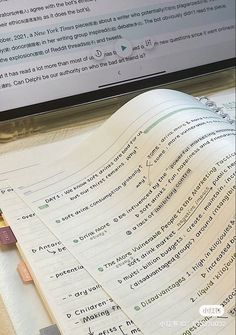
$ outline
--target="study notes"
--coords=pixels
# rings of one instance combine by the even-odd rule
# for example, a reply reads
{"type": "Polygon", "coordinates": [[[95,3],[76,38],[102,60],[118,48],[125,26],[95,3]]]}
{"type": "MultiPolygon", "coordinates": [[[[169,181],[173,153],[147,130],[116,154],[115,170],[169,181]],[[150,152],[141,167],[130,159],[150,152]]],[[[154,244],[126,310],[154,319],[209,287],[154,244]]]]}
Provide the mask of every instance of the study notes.
{"type": "Polygon", "coordinates": [[[180,93],[166,90],[157,90],[142,95],[127,104],[107,122],[93,135],[57,166],[49,166],[45,169],[38,169],[34,178],[23,178],[17,182],[12,182],[17,188],[17,192],[42,220],[46,225],[134,322],[144,334],[192,334],[200,332],[210,334],[223,333],[233,329],[233,306],[235,293],[234,282],[234,224],[234,187],[235,168],[234,137],[235,131],[233,126],[191,97],[180,93]],[[200,314],[199,309],[204,305],[221,305],[225,309],[224,320],[200,314]]]}
{"type": "MultiPolygon", "coordinates": [[[[6,222],[10,225],[16,236],[18,241],[17,245],[21,255],[27,264],[34,279],[35,284],[46,307],[51,317],[57,324],[62,334],[72,334],[77,335],[78,333],[91,334],[95,331],[102,334],[109,332],[119,335],[125,333],[129,335],[133,333],[141,335],[141,332],[135,324],[121,311],[119,306],[107,295],[101,287],[86,271],[83,267],[68,251],[63,245],[36,216],[21,199],[17,197],[12,188],[8,186],[8,179],[12,177],[19,179],[26,174],[30,175],[34,173],[33,168],[44,163],[48,155],[52,161],[57,160],[62,157],[64,152],[69,152],[75,144],[82,139],[74,137],[74,140],[66,140],[59,143],[49,145],[45,145],[2,157],[1,159],[0,206],[3,211],[6,222]]],[[[31,328],[29,327],[24,332],[25,335],[32,335],[31,328]]]]}
{"type": "Polygon", "coordinates": [[[118,335],[127,334],[134,334],[142,335],[141,331],[135,325],[103,290],[99,284],[90,276],[84,268],[68,251],[63,245],[48,229],[27,206],[14,192],[10,187],[5,186],[0,188],[0,200],[2,209],[5,214],[5,220],[9,223],[17,238],[20,252],[30,270],[43,301],[52,318],[57,324],[62,334],[94,334],[94,331],[99,334],[104,334],[111,332],[118,335]]]}

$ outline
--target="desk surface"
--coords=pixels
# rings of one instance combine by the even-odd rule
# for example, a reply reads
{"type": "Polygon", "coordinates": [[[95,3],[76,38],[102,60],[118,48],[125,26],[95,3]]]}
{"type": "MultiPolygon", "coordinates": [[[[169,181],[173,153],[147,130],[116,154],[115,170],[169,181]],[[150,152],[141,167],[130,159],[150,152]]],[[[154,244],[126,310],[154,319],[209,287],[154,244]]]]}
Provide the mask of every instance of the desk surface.
{"type": "Polygon", "coordinates": [[[15,334],[14,331],[11,321],[9,319],[7,314],[2,300],[0,296],[0,323],[1,327],[0,328],[0,335],[13,334],[15,334]]]}
{"type": "MultiPolygon", "coordinates": [[[[54,152],[61,152],[61,146],[63,140],[66,152],[68,147],[72,150],[74,145],[78,145],[78,140],[85,138],[107,118],[105,116],[102,118],[98,116],[92,122],[81,124],[79,124],[72,128],[56,130],[47,133],[41,134],[40,133],[29,137],[12,142],[0,145],[0,154],[15,153],[16,159],[22,150],[33,147],[38,147],[38,151],[41,156],[41,160],[47,158],[47,150],[44,150],[43,146],[38,146],[44,143],[49,143],[56,148],[59,145],[60,150],[54,150],[54,152]],[[73,137],[73,136],[76,136],[76,142],[73,137]]],[[[18,327],[19,320],[15,319],[13,323],[14,327],[8,317],[1,298],[0,296],[0,335],[39,335],[19,330],[22,327],[18,327]]],[[[13,304],[20,304],[17,300],[17,295],[14,294],[14,289],[19,290],[19,288],[12,287],[12,297],[7,296],[10,291],[4,293],[4,283],[0,283],[0,291],[9,313],[12,316],[14,312],[13,304]]],[[[32,298],[29,297],[28,308],[32,308],[32,298]]],[[[41,323],[46,322],[47,316],[42,318],[41,323]]],[[[2,277],[0,279],[2,282],[7,278],[2,277]]],[[[203,90],[201,85],[200,95],[203,90]]],[[[0,268],[1,266],[1,256],[0,258],[0,268]]],[[[208,88],[207,94],[210,93],[208,88]]],[[[45,328],[48,324],[44,324],[45,328]]],[[[12,285],[15,283],[12,280],[12,285]]],[[[39,298],[37,303],[40,303],[39,298]]],[[[214,88],[214,94],[216,91],[214,88]]],[[[2,252],[0,251],[0,257],[2,252]]],[[[14,257],[18,257],[15,254],[14,257]]],[[[49,318],[47,322],[50,322],[49,318]]],[[[25,303],[27,306],[27,301],[25,303]]],[[[220,90],[219,94],[221,94],[220,90]]]]}

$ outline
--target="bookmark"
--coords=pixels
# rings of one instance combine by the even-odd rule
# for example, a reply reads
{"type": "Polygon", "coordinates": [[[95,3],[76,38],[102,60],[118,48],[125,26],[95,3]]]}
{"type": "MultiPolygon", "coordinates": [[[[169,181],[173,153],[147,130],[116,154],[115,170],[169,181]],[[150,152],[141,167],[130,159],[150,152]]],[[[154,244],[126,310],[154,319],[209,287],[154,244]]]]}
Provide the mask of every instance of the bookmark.
{"type": "Polygon", "coordinates": [[[0,215],[0,228],[3,227],[5,227],[5,223],[2,217],[0,215]]]}
{"type": "Polygon", "coordinates": [[[3,214],[1,208],[0,209],[0,228],[3,227],[5,227],[6,226],[2,215],[3,214]]]}
{"type": "Polygon", "coordinates": [[[16,244],[17,240],[14,234],[9,226],[5,226],[0,228],[0,245],[6,246],[16,244]]]}
{"type": "Polygon", "coordinates": [[[57,326],[58,325],[54,325],[47,327],[40,330],[40,335],[61,335],[61,334],[57,326]]]}
{"type": "Polygon", "coordinates": [[[23,282],[23,283],[28,284],[33,282],[33,278],[32,278],[30,273],[26,265],[22,260],[17,266],[17,270],[23,282]]]}

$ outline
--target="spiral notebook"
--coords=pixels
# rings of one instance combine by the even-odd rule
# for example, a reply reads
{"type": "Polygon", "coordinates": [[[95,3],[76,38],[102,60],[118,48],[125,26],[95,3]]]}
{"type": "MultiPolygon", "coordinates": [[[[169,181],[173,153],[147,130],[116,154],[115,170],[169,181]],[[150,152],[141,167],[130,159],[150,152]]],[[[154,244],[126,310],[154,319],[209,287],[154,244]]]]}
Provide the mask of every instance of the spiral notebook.
{"type": "MultiPolygon", "coordinates": [[[[185,149],[201,142],[201,145],[191,152],[190,161],[196,154],[204,165],[208,155],[204,150],[218,141],[222,152],[215,153],[215,149],[212,151],[212,156],[219,158],[217,167],[220,170],[218,180],[215,179],[198,194],[198,199],[193,203],[195,193],[198,193],[199,186],[196,186],[194,193],[186,198],[183,195],[184,205],[177,208],[187,207],[183,219],[176,211],[167,223],[161,223],[158,233],[147,236],[142,242],[135,235],[142,229],[148,235],[150,232],[145,230],[145,224],[152,218],[144,215],[146,211],[153,217],[180,188],[186,177],[191,179],[191,164],[186,166],[186,171],[175,181],[175,174],[168,181],[167,185],[159,186],[165,178],[165,175],[153,178],[153,166],[161,164],[165,152],[154,146],[151,151],[149,147],[145,164],[142,163],[126,179],[124,189],[130,181],[135,180],[135,190],[146,189],[145,198],[142,197],[138,200],[144,204],[142,212],[135,212],[136,226],[128,222],[124,232],[117,231],[115,235],[119,242],[120,234],[124,234],[127,245],[132,237],[136,244],[138,240],[140,243],[132,249],[138,255],[136,258],[124,247],[128,261],[119,255],[114,265],[112,262],[99,267],[99,275],[95,272],[93,261],[85,255],[89,254],[94,250],[98,254],[98,250],[102,251],[107,242],[99,244],[99,249],[94,241],[105,238],[107,231],[111,229],[111,223],[99,226],[90,234],[81,235],[80,228],[73,223],[73,213],[71,205],[79,196],[75,191],[76,188],[69,191],[67,184],[62,198],[58,193],[54,200],[52,195],[47,201],[43,192],[34,188],[39,183],[45,185],[42,189],[51,188],[47,181],[53,178],[53,184],[60,185],[74,168],[72,164],[48,179],[50,168],[42,169],[35,179],[25,180],[23,175],[20,190],[18,190],[25,202],[22,202],[10,188],[2,188],[2,207],[5,217],[18,239],[18,245],[31,271],[47,307],[60,330],[62,334],[157,334],[176,332],[176,329],[180,332],[188,331],[189,327],[197,327],[201,319],[201,330],[211,333],[217,325],[219,334],[231,329],[233,318],[232,300],[226,303],[223,297],[228,292],[230,297],[233,274],[229,272],[227,287],[221,288],[221,281],[219,292],[223,290],[217,300],[211,292],[205,296],[209,297],[211,305],[223,304],[225,308],[224,320],[214,325],[210,317],[200,315],[198,311],[201,306],[197,305],[204,302],[204,292],[219,283],[210,276],[207,281],[209,266],[204,270],[204,262],[208,263],[211,252],[200,259],[192,254],[195,263],[190,270],[182,272],[181,279],[176,276],[176,269],[173,269],[172,276],[176,276],[176,281],[168,286],[169,291],[173,289],[173,299],[176,299],[176,293],[179,300],[183,293],[180,288],[178,295],[173,288],[181,287],[181,283],[187,283],[191,277],[191,285],[194,285],[199,289],[189,297],[190,302],[183,302],[183,306],[190,303],[192,310],[185,320],[178,317],[172,306],[172,312],[169,313],[169,320],[167,316],[154,325],[147,322],[151,317],[157,318],[155,298],[154,300],[147,299],[139,304],[136,297],[131,301],[115,293],[114,287],[102,276],[106,270],[111,271],[113,278],[117,271],[117,280],[124,290],[129,290],[125,284],[131,279],[125,267],[134,267],[133,276],[139,275],[140,269],[136,269],[136,264],[141,262],[143,269],[154,269],[159,260],[154,247],[149,244],[153,240],[162,242],[159,247],[164,258],[166,254],[179,250],[175,260],[179,267],[183,268],[179,260],[184,249],[179,247],[186,241],[189,246],[189,254],[195,242],[191,241],[199,238],[186,238],[184,235],[176,237],[178,232],[186,223],[188,216],[197,217],[188,228],[190,232],[195,229],[197,222],[200,227],[203,213],[196,214],[201,206],[205,206],[205,212],[209,215],[208,226],[211,221],[210,216],[213,215],[210,209],[208,212],[208,202],[212,195],[216,196],[218,189],[223,187],[219,176],[228,173],[225,186],[229,199],[223,204],[226,208],[218,212],[220,220],[227,220],[226,232],[218,225],[218,218],[215,226],[215,241],[207,231],[205,239],[209,239],[208,243],[214,244],[224,234],[230,232],[227,238],[231,248],[231,233],[234,225],[233,216],[232,216],[232,199],[230,198],[232,186],[230,177],[232,172],[232,147],[225,147],[225,139],[232,138],[233,128],[231,127],[232,121],[221,108],[219,108],[207,98],[202,97],[198,99],[208,107],[206,108],[196,101],[193,98],[176,92],[161,90],[138,97],[122,108],[113,119],[109,121],[98,131],[100,135],[106,134],[112,129],[115,134],[109,134],[111,140],[117,139],[124,132],[124,126],[122,126],[122,113],[130,111],[128,123],[132,124],[143,117],[146,135],[158,128],[161,121],[164,128],[159,128],[161,135],[160,141],[172,149],[172,146],[179,142],[177,147],[183,155],[191,149],[185,149]],[[192,140],[184,150],[179,149],[181,145],[180,137],[197,128],[201,128],[200,135],[193,133],[196,138],[193,142],[192,134],[189,140],[192,140]],[[94,245],[85,251],[77,252],[78,245],[82,248],[83,240],[94,245]],[[58,224],[64,220],[69,225],[68,231],[64,229],[63,232],[54,223],[58,224]],[[192,272],[201,278],[207,288],[200,290],[199,278],[192,276],[192,272]],[[224,170],[220,162],[226,159],[229,172],[224,172],[224,170]],[[167,194],[153,211],[152,204],[158,202],[158,198],[167,194]],[[72,211],[70,217],[62,212],[61,207],[67,211],[67,207],[72,211]],[[160,247],[166,245],[175,238],[175,243],[169,246],[170,250],[160,247]],[[148,249],[140,255],[137,252],[148,244],[148,249]],[[153,305],[147,315],[145,309],[152,301],[153,305]],[[119,269],[121,268],[127,274],[121,279],[119,269]],[[31,195],[40,192],[40,200],[37,200],[31,195]],[[165,120],[168,119],[168,126],[173,130],[166,131],[165,120]],[[170,227],[177,219],[176,227],[170,232],[170,227]],[[134,312],[129,307],[135,304],[134,312]],[[209,106],[217,115],[209,111],[209,106]],[[142,259],[148,258],[144,265],[142,259]],[[73,238],[73,247],[69,241],[73,238]],[[57,199],[61,200],[58,208],[57,199]],[[119,302],[119,307],[112,298],[119,302]],[[152,252],[157,258],[152,258],[152,252]],[[160,119],[155,119],[160,114],[160,119]],[[177,114],[178,118],[172,118],[177,114]],[[117,266],[117,270],[112,269],[117,266]]],[[[133,136],[133,143],[126,141],[126,151],[121,150],[115,161],[110,162],[110,167],[99,169],[100,184],[93,183],[92,191],[99,185],[102,185],[98,193],[103,192],[103,184],[107,178],[102,177],[104,173],[111,179],[111,183],[117,183],[118,179],[111,177],[119,171],[125,164],[136,157],[139,146],[133,136]],[[136,147],[131,148],[135,141],[136,147]]],[[[138,202],[126,209],[126,213],[120,214],[116,220],[126,220],[126,216],[133,211],[138,202]]],[[[81,159],[86,161],[83,152],[87,152],[90,140],[78,148],[82,154],[81,159]]],[[[233,254],[227,259],[229,271],[232,271],[233,254]]],[[[179,158],[177,155],[170,166],[176,165],[179,158]]],[[[135,129],[137,136],[141,136],[140,128],[135,129]]],[[[98,145],[106,148],[107,138],[105,142],[98,145]]],[[[115,196],[114,188],[112,195],[104,199],[109,199],[115,196]]],[[[171,304],[168,298],[163,305],[171,304]]],[[[217,275],[224,278],[219,269],[217,275]]],[[[91,158],[94,154],[91,146],[91,158]]],[[[122,208],[126,208],[127,205],[123,203],[122,208]]],[[[82,221],[86,217],[81,214],[82,221]]],[[[91,139],[94,142],[96,134],[91,139]]],[[[214,171],[213,165],[209,171],[214,171]]],[[[80,197],[90,191],[80,194],[80,197]]],[[[112,233],[109,239],[112,243],[112,233]]],[[[74,156],[69,157],[73,162],[74,156]]],[[[97,200],[96,205],[102,202],[97,200]]],[[[153,290],[153,281],[150,282],[153,290]]],[[[97,176],[93,174],[95,181],[97,176]]],[[[206,241],[202,245],[206,247],[206,241]]],[[[94,253],[92,258],[96,258],[94,253]]],[[[221,261],[226,262],[226,258],[221,261]]]]}

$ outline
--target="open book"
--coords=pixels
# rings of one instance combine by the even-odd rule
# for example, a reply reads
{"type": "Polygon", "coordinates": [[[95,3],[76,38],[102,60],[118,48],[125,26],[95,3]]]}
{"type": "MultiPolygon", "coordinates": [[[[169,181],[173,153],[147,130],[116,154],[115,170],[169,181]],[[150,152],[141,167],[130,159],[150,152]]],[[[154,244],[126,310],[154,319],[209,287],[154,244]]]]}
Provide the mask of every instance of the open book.
{"type": "Polygon", "coordinates": [[[30,174],[25,173],[10,182],[12,189],[8,185],[2,187],[1,206],[5,216],[17,237],[19,245],[52,316],[63,334],[91,334],[95,335],[132,334],[162,335],[171,334],[233,334],[235,311],[234,263],[235,223],[234,219],[235,169],[234,127],[230,122],[190,96],[169,90],[156,90],[143,94],[126,104],[99,129],[65,158],[47,166],[35,167],[30,174]]]}

